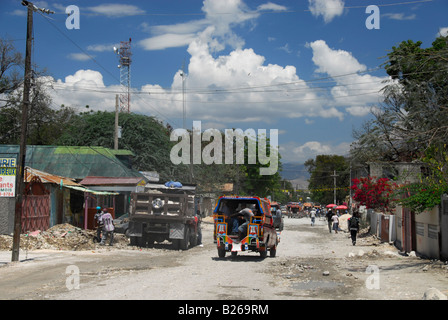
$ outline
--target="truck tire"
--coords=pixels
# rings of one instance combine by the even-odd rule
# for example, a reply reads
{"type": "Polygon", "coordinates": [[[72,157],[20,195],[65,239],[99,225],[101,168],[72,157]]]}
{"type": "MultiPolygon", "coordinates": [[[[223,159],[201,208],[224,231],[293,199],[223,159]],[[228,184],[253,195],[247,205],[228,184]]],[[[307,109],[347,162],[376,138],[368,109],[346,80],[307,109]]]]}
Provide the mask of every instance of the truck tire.
{"type": "Polygon", "coordinates": [[[190,239],[190,228],[187,226],[185,226],[184,238],[179,241],[179,245],[181,250],[187,250],[189,245],[190,239]]]}
{"type": "Polygon", "coordinates": [[[226,252],[224,245],[220,245],[222,246],[218,247],[218,257],[221,258],[225,258],[226,252]]]}
{"type": "Polygon", "coordinates": [[[131,236],[130,239],[130,245],[132,246],[136,246],[141,247],[142,245],[142,239],[141,237],[131,236]]]}
{"type": "Polygon", "coordinates": [[[269,251],[270,251],[270,257],[275,257],[276,255],[276,246],[272,247],[269,251]]]}

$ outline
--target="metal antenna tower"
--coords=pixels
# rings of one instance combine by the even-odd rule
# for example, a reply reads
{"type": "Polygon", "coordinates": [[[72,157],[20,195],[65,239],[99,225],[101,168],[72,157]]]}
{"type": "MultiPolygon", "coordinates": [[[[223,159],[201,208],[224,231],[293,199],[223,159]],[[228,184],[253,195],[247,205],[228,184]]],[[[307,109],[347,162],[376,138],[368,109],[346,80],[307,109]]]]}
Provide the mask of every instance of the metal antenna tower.
{"type": "Polygon", "coordinates": [[[123,92],[119,96],[120,111],[130,112],[130,87],[131,74],[130,67],[132,62],[131,55],[132,57],[131,46],[131,38],[129,38],[129,41],[121,41],[119,50],[114,46],[114,51],[119,57],[119,63],[118,67],[120,70],[120,84],[122,88],[123,92]]]}

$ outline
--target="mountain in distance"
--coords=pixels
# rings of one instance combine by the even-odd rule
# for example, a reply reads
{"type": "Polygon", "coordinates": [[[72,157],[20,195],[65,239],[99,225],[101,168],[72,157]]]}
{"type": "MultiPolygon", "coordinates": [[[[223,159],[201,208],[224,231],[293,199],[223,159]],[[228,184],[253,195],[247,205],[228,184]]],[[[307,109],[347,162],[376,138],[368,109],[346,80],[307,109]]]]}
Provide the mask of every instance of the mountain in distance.
{"type": "Polygon", "coordinates": [[[307,181],[310,177],[310,175],[303,163],[287,162],[289,163],[282,163],[282,170],[280,174],[282,178],[291,182],[296,189],[308,189],[308,181],[307,181]]]}

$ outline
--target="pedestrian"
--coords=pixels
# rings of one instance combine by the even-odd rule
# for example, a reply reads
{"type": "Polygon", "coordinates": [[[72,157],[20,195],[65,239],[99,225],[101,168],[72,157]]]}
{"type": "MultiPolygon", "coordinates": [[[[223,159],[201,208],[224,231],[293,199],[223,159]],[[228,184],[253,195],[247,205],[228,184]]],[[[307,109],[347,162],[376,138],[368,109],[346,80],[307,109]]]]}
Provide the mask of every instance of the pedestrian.
{"type": "Polygon", "coordinates": [[[328,224],[328,228],[330,233],[331,233],[332,227],[332,215],[333,217],[332,209],[329,209],[326,215],[327,220],[328,224]]]}
{"type": "Polygon", "coordinates": [[[311,226],[314,226],[316,215],[316,211],[314,210],[313,209],[310,213],[311,222],[311,226]]]}
{"type": "Polygon", "coordinates": [[[356,245],[356,241],[357,235],[359,231],[359,221],[358,212],[356,211],[354,211],[352,217],[348,219],[348,227],[350,231],[352,243],[354,247],[356,245]]]}
{"type": "Polygon", "coordinates": [[[107,208],[103,208],[103,214],[100,218],[103,224],[103,231],[100,245],[105,245],[107,238],[110,238],[109,242],[109,246],[113,246],[114,234],[114,227],[112,215],[108,212],[107,208]]]}
{"type": "Polygon", "coordinates": [[[94,239],[96,242],[100,242],[101,240],[102,226],[103,228],[102,222],[100,218],[102,216],[103,212],[100,206],[98,206],[96,207],[97,211],[94,216],[94,221],[95,219],[97,227],[96,238],[94,239]]]}
{"type": "Polygon", "coordinates": [[[333,230],[336,232],[334,233],[338,233],[339,225],[339,218],[337,214],[338,213],[334,213],[332,217],[331,216],[331,220],[333,224],[333,230]]]}
{"type": "Polygon", "coordinates": [[[202,215],[200,214],[200,210],[198,210],[196,211],[195,220],[197,224],[197,234],[198,234],[197,238],[197,242],[199,247],[203,247],[202,240],[202,228],[201,230],[202,215]]]}

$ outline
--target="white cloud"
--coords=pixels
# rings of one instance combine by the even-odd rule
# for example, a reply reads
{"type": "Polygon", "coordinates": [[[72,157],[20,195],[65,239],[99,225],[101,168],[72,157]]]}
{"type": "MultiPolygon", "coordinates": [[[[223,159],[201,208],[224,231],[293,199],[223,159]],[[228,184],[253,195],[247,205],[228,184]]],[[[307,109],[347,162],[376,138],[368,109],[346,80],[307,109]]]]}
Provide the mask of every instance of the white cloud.
{"type": "Polygon", "coordinates": [[[435,36],[437,37],[444,36],[448,36],[448,27],[441,27],[443,28],[439,28],[439,31],[437,35],[435,36]]]}
{"type": "Polygon", "coordinates": [[[263,4],[258,6],[258,11],[285,11],[288,9],[284,6],[280,6],[282,5],[275,4],[271,2],[266,3],[268,4],[263,4]]]}
{"type": "Polygon", "coordinates": [[[324,19],[325,23],[331,22],[335,17],[343,14],[344,8],[344,1],[340,0],[309,0],[309,9],[313,16],[317,17],[322,16],[324,19]]]}
{"type": "Polygon", "coordinates": [[[413,14],[406,16],[405,13],[386,13],[381,15],[383,16],[393,20],[415,20],[416,18],[416,14],[413,14]]]}
{"type": "MultiPolygon", "coordinates": [[[[265,57],[256,53],[252,48],[243,49],[244,40],[239,38],[232,30],[234,26],[253,19],[246,15],[247,10],[240,0],[205,0],[203,10],[208,13],[206,19],[180,24],[151,27],[145,24],[155,36],[141,41],[140,45],[150,50],[161,49],[176,46],[180,41],[184,45],[188,45],[190,60],[186,68],[186,88],[187,118],[215,124],[220,123],[224,127],[246,123],[275,124],[282,118],[335,118],[342,121],[347,113],[354,116],[365,116],[373,103],[378,102],[382,78],[360,73],[367,70],[367,66],[359,62],[349,51],[331,49],[322,39],[307,44],[313,52],[313,60],[317,73],[328,74],[337,84],[327,90],[328,82],[321,86],[317,80],[309,83],[300,78],[294,66],[273,64],[266,63],[265,57]],[[215,55],[223,47],[232,44],[235,48],[227,54],[215,55]],[[220,12],[236,14],[216,14],[220,12]]],[[[115,94],[121,91],[119,86],[104,87],[101,73],[91,70],[81,70],[63,80],[53,81],[57,104],[80,106],[90,105],[93,110],[114,110],[115,94]],[[68,89],[68,94],[61,94],[63,89],[68,89]]],[[[167,89],[155,84],[147,84],[139,88],[133,88],[130,109],[134,112],[154,115],[176,127],[181,127],[183,106],[182,79],[179,69],[173,76],[172,85],[167,89]]],[[[106,50],[110,45],[97,44],[88,47],[90,51],[106,50]]]]}
{"type": "Polygon", "coordinates": [[[95,57],[84,53],[72,53],[68,55],[68,58],[72,60],[81,61],[86,61],[90,59],[92,58],[90,57],[95,57]]]}
{"type": "Polygon", "coordinates": [[[113,50],[113,47],[117,47],[121,46],[117,43],[113,44],[97,44],[89,45],[87,48],[88,51],[100,52],[111,51],[113,50]]]}
{"type": "Polygon", "coordinates": [[[234,48],[240,48],[244,45],[245,41],[232,31],[232,27],[253,21],[256,18],[260,15],[259,10],[266,10],[268,9],[277,11],[281,10],[285,7],[269,3],[264,5],[260,5],[257,11],[250,10],[241,0],[204,0],[202,10],[205,15],[205,19],[196,20],[170,25],[162,25],[151,27],[144,23],[141,25],[144,30],[149,31],[153,36],[149,38],[142,40],[138,44],[147,50],[161,50],[170,47],[181,47],[186,46],[198,38],[208,42],[211,49],[217,52],[222,50],[227,46],[234,48]],[[175,41],[180,38],[183,41],[175,41]]]}
{"type": "Polygon", "coordinates": [[[184,46],[188,45],[195,38],[195,34],[171,34],[169,33],[149,38],[139,41],[139,45],[146,50],[160,50],[164,49],[169,48],[184,46]]]}
{"type": "Polygon", "coordinates": [[[27,12],[26,8],[22,9],[16,9],[9,13],[11,15],[23,17],[26,17],[27,16],[27,12]]]}
{"type": "Polygon", "coordinates": [[[134,5],[122,4],[102,4],[100,5],[86,8],[87,11],[96,14],[104,15],[110,17],[115,17],[130,16],[143,14],[146,12],[134,5]]]}
{"type": "Polygon", "coordinates": [[[344,142],[334,145],[328,143],[316,141],[309,141],[301,145],[297,145],[297,143],[293,142],[286,143],[279,146],[279,153],[281,154],[283,162],[294,162],[303,163],[309,159],[314,159],[318,155],[341,155],[343,156],[349,154],[350,146],[351,142],[344,142]]]}
{"type": "Polygon", "coordinates": [[[331,49],[324,40],[317,40],[307,45],[313,50],[313,61],[317,67],[316,73],[325,73],[332,77],[336,84],[331,90],[331,94],[333,98],[332,105],[346,107],[345,111],[354,116],[366,116],[370,111],[370,105],[379,103],[382,97],[380,90],[385,86],[384,81],[389,80],[389,77],[377,77],[363,72],[367,71],[367,67],[359,62],[349,51],[331,49]]]}
{"type": "MultiPolygon", "coordinates": [[[[368,95],[364,94],[380,89],[383,78],[357,73],[366,70],[366,66],[360,63],[347,51],[330,49],[324,41],[320,40],[313,42],[308,45],[313,51],[313,59],[318,71],[334,78],[336,85],[326,92],[313,81],[313,86],[300,79],[294,66],[282,66],[275,64],[266,64],[265,58],[250,49],[235,49],[228,54],[215,57],[208,40],[197,38],[188,46],[188,52],[191,56],[187,69],[186,85],[187,119],[201,120],[205,122],[220,123],[224,126],[231,124],[258,122],[262,125],[269,123],[273,124],[281,118],[335,118],[342,121],[346,113],[356,116],[364,116],[369,113],[371,104],[378,101],[379,93],[368,95]]],[[[114,95],[121,90],[118,86],[104,87],[101,73],[91,70],[80,70],[74,74],[56,82],[55,86],[58,104],[82,106],[89,104],[93,109],[114,111],[114,95]],[[66,96],[58,93],[64,88],[71,90],[66,96]]],[[[179,127],[183,108],[182,81],[179,70],[173,77],[171,88],[163,88],[155,84],[147,84],[138,89],[134,87],[131,101],[131,108],[133,112],[155,115],[168,122],[173,121],[172,125],[179,127]]]]}

